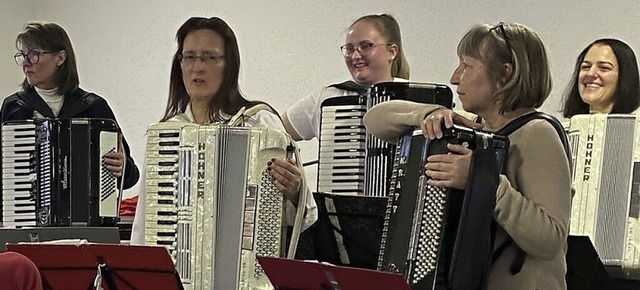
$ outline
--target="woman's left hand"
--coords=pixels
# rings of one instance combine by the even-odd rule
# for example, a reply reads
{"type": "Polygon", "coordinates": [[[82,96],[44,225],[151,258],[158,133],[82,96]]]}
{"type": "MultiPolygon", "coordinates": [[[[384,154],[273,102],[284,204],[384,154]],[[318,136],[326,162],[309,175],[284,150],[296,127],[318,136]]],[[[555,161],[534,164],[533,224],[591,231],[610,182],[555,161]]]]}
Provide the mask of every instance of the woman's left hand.
{"type": "Polygon", "coordinates": [[[106,168],[111,171],[112,175],[117,178],[121,177],[122,175],[124,164],[124,160],[125,156],[123,152],[119,151],[120,152],[112,152],[105,154],[104,159],[106,164],[106,168]]]}
{"type": "Polygon", "coordinates": [[[267,171],[271,176],[274,184],[279,191],[283,193],[283,195],[295,205],[297,206],[298,202],[302,177],[302,173],[292,160],[277,159],[273,158],[267,164],[267,171]]]}
{"type": "Polygon", "coordinates": [[[449,154],[442,154],[429,156],[425,165],[426,175],[431,178],[427,181],[427,184],[434,186],[450,188],[465,189],[466,188],[473,151],[459,144],[448,144],[447,146],[450,152],[449,154]]]}

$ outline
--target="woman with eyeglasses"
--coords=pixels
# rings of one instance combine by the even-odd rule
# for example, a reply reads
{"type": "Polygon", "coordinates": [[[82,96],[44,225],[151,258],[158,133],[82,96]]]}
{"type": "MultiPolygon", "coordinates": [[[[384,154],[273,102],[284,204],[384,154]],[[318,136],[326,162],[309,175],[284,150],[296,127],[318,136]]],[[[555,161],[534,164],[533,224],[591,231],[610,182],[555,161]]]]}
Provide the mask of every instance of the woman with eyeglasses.
{"type": "Polygon", "coordinates": [[[601,113],[605,114],[612,113],[626,114],[635,112],[640,105],[640,80],[637,61],[634,51],[629,45],[617,39],[603,38],[595,41],[588,45],[578,56],[572,78],[567,88],[564,98],[563,114],[565,118],[570,118],[575,115],[580,114],[601,113]]]}
{"type": "Polygon", "coordinates": [[[396,81],[406,81],[409,77],[409,66],[404,54],[403,49],[399,24],[393,16],[386,14],[366,15],[355,21],[349,28],[344,45],[340,47],[347,67],[353,79],[343,83],[330,85],[321,89],[318,93],[300,100],[286,111],[283,115],[283,122],[288,133],[296,140],[310,140],[319,136],[321,104],[325,99],[338,96],[357,95],[366,91],[367,87],[383,82],[396,81]]]}
{"type": "MultiPolygon", "coordinates": [[[[100,118],[117,121],[114,113],[105,99],[93,93],[88,92],[80,88],[75,55],[70,39],[65,30],[59,24],[47,22],[29,22],[16,38],[16,47],[18,51],[14,56],[16,62],[21,68],[25,76],[22,86],[22,90],[7,97],[2,104],[1,115],[1,122],[20,120],[37,119],[100,118]]],[[[104,159],[106,166],[119,181],[123,183],[124,190],[134,186],[139,178],[139,171],[131,155],[126,139],[122,138],[122,145],[123,151],[105,154],[104,159]],[[123,170],[126,176],[122,177],[123,170]]]]}
{"type": "MultiPolygon", "coordinates": [[[[216,17],[209,18],[191,17],[179,28],[176,36],[178,48],[173,57],[170,81],[170,91],[166,110],[161,122],[178,120],[200,124],[207,124],[220,122],[226,123],[241,110],[259,106],[265,107],[253,115],[244,117],[243,126],[263,126],[284,131],[284,126],[276,111],[264,102],[258,101],[250,101],[244,98],[239,89],[238,82],[240,66],[239,50],[235,34],[225,21],[216,17]]],[[[287,200],[287,222],[292,223],[296,210],[302,206],[306,211],[303,229],[307,228],[317,220],[317,208],[312,196],[308,196],[306,205],[297,205],[301,189],[302,173],[292,160],[273,159],[267,163],[268,171],[273,178],[274,184],[284,195],[287,200]]],[[[145,222],[145,191],[143,187],[140,194],[132,231],[131,244],[144,244],[145,222]]]]}
{"type": "MultiPolygon", "coordinates": [[[[488,275],[488,289],[566,289],[565,277],[566,269],[565,259],[571,204],[571,178],[569,164],[561,135],[549,120],[534,119],[527,122],[508,136],[511,141],[505,169],[500,176],[496,196],[496,205],[493,216],[497,225],[493,258],[488,275]]],[[[480,25],[472,27],[463,37],[458,45],[459,64],[451,78],[451,83],[456,86],[464,110],[482,118],[483,124],[479,125],[451,110],[435,105],[414,103],[403,101],[389,101],[373,107],[366,115],[364,121],[367,128],[371,133],[389,142],[396,142],[401,135],[414,127],[421,127],[425,136],[430,139],[442,138],[442,126],[451,127],[453,123],[493,132],[497,132],[517,119],[537,111],[549,95],[552,85],[545,47],[537,34],[523,25],[513,23],[501,24],[496,26],[480,25]]],[[[472,151],[460,145],[448,144],[449,154],[429,156],[426,167],[427,183],[434,186],[463,189],[467,186],[472,151]]],[[[555,126],[560,125],[554,120],[555,126]]]]}

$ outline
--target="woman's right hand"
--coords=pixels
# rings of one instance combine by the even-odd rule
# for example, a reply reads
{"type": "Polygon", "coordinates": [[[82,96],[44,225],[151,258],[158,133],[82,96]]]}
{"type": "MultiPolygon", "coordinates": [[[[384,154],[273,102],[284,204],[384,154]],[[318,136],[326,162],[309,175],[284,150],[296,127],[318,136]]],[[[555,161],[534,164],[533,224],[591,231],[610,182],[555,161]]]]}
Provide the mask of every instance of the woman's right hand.
{"type": "Polygon", "coordinates": [[[427,115],[421,123],[421,128],[423,133],[425,137],[431,140],[440,138],[443,136],[442,127],[443,122],[446,128],[451,128],[454,124],[458,124],[474,129],[482,129],[484,125],[475,122],[464,117],[456,113],[450,109],[442,108],[434,111],[427,115]]]}

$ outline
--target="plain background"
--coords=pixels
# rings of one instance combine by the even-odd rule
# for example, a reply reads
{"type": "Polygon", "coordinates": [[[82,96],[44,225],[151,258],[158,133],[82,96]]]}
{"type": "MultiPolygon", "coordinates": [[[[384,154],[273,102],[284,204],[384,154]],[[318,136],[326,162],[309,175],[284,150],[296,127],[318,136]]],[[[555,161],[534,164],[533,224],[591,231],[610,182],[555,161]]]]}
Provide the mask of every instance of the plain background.
{"type": "MultiPolygon", "coordinates": [[[[640,41],[640,2],[635,0],[594,1],[590,0],[486,1],[414,0],[383,1],[379,0],[267,1],[210,1],[140,0],[136,1],[42,0],[0,0],[0,97],[7,96],[18,90],[24,75],[14,62],[15,38],[29,20],[41,20],[59,23],[68,31],[77,55],[81,88],[98,94],[108,100],[131,146],[133,155],[139,167],[143,165],[146,127],[158,121],[163,114],[167,100],[171,59],[176,47],[175,34],[179,26],[191,16],[220,17],[230,25],[237,35],[241,52],[241,89],[248,98],[266,101],[282,112],[298,99],[318,92],[323,85],[344,81],[350,78],[339,50],[349,25],[359,17],[367,14],[390,13],[398,19],[402,30],[404,47],[411,69],[411,80],[449,84],[449,79],[457,63],[456,48],[458,42],[469,27],[480,23],[517,22],[527,25],[539,34],[546,46],[551,65],[554,87],[550,97],[542,107],[543,111],[559,116],[562,96],[572,72],[576,57],[585,46],[597,38],[612,37],[624,40],[638,52],[640,41]]],[[[317,142],[301,142],[304,162],[316,158],[317,142]]],[[[311,188],[315,190],[315,167],[307,168],[307,175],[311,188]]],[[[125,197],[138,194],[137,186],[125,192],[125,197]]]]}

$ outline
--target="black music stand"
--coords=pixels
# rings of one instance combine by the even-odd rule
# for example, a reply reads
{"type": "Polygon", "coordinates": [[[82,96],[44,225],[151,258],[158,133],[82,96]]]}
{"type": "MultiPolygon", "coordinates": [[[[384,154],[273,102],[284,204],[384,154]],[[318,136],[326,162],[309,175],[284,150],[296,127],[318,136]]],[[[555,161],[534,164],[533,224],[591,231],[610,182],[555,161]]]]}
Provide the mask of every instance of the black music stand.
{"type": "Polygon", "coordinates": [[[399,274],[347,267],[337,266],[324,263],[311,262],[278,258],[257,256],[258,260],[276,290],[357,290],[361,289],[374,290],[386,290],[390,289],[399,290],[412,290],[401,274],[399,274]]]}
{"type": "Polygon", "coordinates": [[[382,231],[388,199],[383,197],[359,196],[314,192],[313,196],[318,206],[318,221],[310,228],[302,233],[298,246],[297,259],[314,260],[324,261],[336,265],[370,269],[376,269],[380,245],[382,231]],[[348,256],[349,262],[342,261],[340,251],[342,247],[346,253],[341,254],[348,256]]]}
{"type": "Polygon", "coordinates": [[[61,289],[93,289],[94,281],[100,264],[102,275],[102,286],[105,290],[182,289],[182,285],[176,273],[174,265],[166,248],[153,246],[134,246],[114,244],[82,244],[76,245],[32,243],[28,244],[8,244],[6,249],[22,254],[32,260],[39,270],[42,277],[44,289],[56,290],[61,289]]]}
{"type": "Polygon", "coordinates": [[[566,257],[567,267],[566,281],[568,290],[572,290],[609,289],[610,285],[610,279],[601,260],[600,259],[591,241],[588,236],[568,236],[568,249],[566,257]]]}

